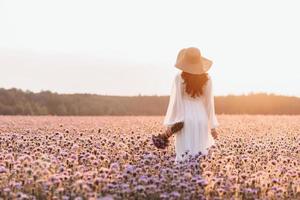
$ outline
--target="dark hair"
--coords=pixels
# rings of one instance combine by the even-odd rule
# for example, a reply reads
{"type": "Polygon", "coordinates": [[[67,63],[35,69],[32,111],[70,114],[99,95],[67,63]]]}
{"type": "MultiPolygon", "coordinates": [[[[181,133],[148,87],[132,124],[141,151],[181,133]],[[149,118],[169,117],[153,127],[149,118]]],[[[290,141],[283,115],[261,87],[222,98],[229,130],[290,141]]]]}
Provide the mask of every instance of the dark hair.
{"type": "Polygon", "coordinates": [[[182,79],[183,78],[185,86],[185,90],[187,94],[194,98],[203,94],[203,90],[204,86],[209,78],[208,74],[207,73],[199,74],[191,74],[186,72],[182,72],[181,75],[182,79]]]}

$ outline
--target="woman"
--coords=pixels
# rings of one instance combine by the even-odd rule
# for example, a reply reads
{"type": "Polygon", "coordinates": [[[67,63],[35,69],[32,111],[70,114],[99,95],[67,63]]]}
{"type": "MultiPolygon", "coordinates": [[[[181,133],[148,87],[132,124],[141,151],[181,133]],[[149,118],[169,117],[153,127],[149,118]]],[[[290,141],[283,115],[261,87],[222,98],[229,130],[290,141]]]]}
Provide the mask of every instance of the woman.
{"type": "Polygon", "coordinates": [[[190,155],[195,155],[200,152],[205,155],[210,147],[215,143],[214,139],[217,139],[217,132],[215,128],[219,125],[215,114],[214,103],[214,97],[212,91],[212,81],[210,76],[206,73],[210,68],[213,62],[201,56],[199,49],[192,47],[190,48],[182,49],[179,53],[177,57],[176,67],[182,70],[182,72],[177,74],[174,80],[167,111],[164,121],[164,126],[169,126],[178,122],[183,121],[184,125],[182,129],[175,134],[175,149],[176,155],[175,162],[185,160],[190,155]]]}

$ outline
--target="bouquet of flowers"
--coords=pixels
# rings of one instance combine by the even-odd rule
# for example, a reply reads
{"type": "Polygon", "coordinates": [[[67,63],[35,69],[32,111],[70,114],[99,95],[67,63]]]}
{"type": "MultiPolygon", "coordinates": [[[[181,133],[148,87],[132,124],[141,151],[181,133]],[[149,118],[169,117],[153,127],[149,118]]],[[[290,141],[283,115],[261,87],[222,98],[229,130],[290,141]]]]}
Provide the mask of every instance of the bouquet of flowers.
{"type": "Polygon", "coordinates": [[[164,149],[168,146],[169,142],[169,137],[175,133],[179,131],[183,128],[184,123],[182,122],[177,122],[168,128],[165,133],[161,134],[155,135],[152,136],[152,141],[154,145],[155,146],[160,149],[164,149]]]}

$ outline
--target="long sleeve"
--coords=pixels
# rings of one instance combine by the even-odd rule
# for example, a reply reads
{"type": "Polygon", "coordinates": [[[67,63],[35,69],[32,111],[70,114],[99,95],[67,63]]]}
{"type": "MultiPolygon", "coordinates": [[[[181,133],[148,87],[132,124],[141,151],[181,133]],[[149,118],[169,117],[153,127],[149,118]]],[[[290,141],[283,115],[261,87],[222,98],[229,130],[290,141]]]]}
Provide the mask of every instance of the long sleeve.
{"type": "Polygon", "coordinates": [[[211,77],[209,77],[209,79],[206,84],[205,93],[205,97],[204,99],[205,105],[207,112],[209,124],[210,129],[218,127],[219,125],[215,112],[215,106],[214,102],[213,87],[211,77]]]}
{"type": "Polygon", "coordinates": [[[166,126],[182,121],[184,121],[184,108],[182,96],[182,92],[183,88],[182,87],[180,74],[177,74],[175,77],[174,81],[173,81],[171,93],[167,110],[164,120],[163,124],[166,126]]]}

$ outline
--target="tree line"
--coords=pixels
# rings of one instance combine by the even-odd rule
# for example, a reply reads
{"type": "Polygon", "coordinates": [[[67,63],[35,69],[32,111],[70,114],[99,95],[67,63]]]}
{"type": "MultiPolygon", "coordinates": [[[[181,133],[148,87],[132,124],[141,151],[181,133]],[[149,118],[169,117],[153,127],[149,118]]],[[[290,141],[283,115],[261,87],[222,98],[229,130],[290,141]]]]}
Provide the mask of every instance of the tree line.
{"type": "MultiPolygon", "coordinates": [[[[47,91],[42,91],[38,93],[34,93],[30,91],[24,91],[17,89],[0,89],[0,115],[70,115],[74,116],[79,115],[83,116],[88,115],[96,116],[97,115],[164,115],[167,108],[169,97],[167,96],[115,96],[88,94],[60,94],[47,91]]],[[[242,95],[238,95],[219,96],[215,97],[215,101],[216,113],[221,114],[300,114],[300,98],[297,97],[283,96],[271,94],[260,93],[254,94],[242,95]]]]}

